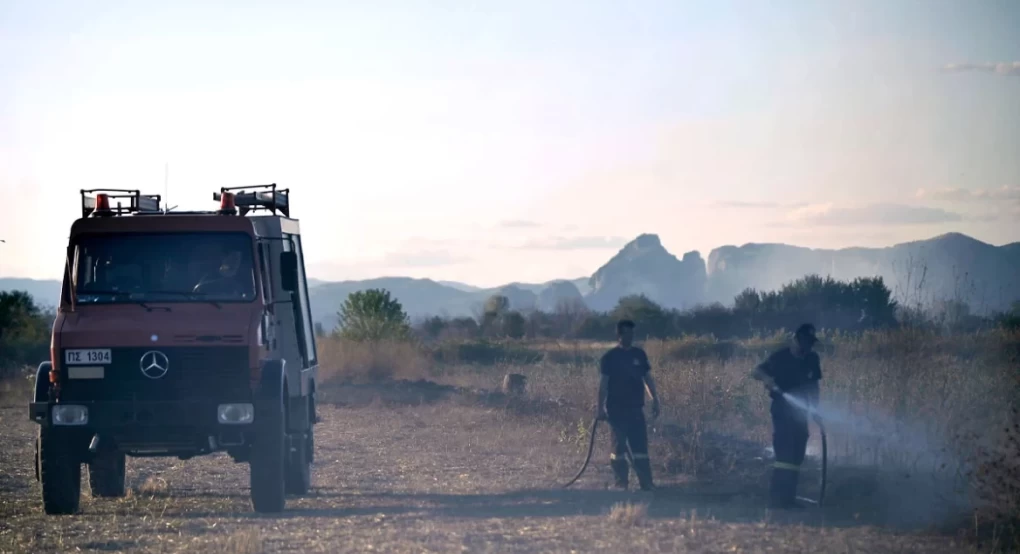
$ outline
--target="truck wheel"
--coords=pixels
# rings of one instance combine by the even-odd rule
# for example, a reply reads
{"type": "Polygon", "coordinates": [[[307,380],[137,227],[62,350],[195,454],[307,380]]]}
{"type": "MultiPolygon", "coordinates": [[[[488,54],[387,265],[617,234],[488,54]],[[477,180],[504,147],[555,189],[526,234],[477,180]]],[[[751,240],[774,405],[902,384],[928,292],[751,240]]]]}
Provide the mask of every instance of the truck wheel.
{"type": "Polygon", "coordinates": [[[310,405],[309,409],[310,415],[310,421],[307,444],[307,458],[310,463],[314,463],[314,427],[320,420],[317,414],[316,401],[316,394],[313,389],[310,400],[310,405]]]}
{"type": "Polygon", "coordinates": [[[251,447],[250,465],[250,476],[251,498],[255,511],[265,513],[282,511],[285,506],[285,477],[287,454],[287,443],[285,431],[285,419],[282,398],[277,398],[275,401],[256,403],[256,416],[257,434],[251,447]]]}
{"type": "Polygon", "coordinates": [[[93,496],[98,497],[120,498],[126,495],[126,456],[123,452],[108,451],[97,454],[88,464],[88,471],[90,488],[93,496]]]}
{"type": "Polygon", "coordinates": [[[305,443],[306,447],[306,456],[309,463],[314,463],[314,424],[310,425],[309,429],[305,443]]]}
{"type": "Polygon", "coordinates": [[[288,457],[287,471],[286,476],[286,493],[296,495],[303,495],[307,494],[310,488],[311,476],[310,460],[308,454],[309,445],[313,439],[310,428],[309,433],[298,439],[293,441],[293,449],[288,457]]]}
{"type": "Polygon", "coordinates": [[[53,515],[60,514],[73,514],[79,512],[81,489],[81,464],[73,449],[74,442],[68,441],[67,437],[49,427],[41,427],[38,436],[39,451],[38,458],[38,470],[42,486],[42,498],[45,513],[53,515]]]}

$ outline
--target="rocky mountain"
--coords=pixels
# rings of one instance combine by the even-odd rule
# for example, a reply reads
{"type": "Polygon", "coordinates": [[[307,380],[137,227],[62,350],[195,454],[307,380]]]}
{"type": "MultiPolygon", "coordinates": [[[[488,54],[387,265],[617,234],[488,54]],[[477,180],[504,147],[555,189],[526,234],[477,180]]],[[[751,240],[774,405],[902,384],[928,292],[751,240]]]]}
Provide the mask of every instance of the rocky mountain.
{"type": "Polygon", "coordinates": [[[974,312],[981,313],[1005,308],[1020,297],[1020,242],[997,247],[958,233],[949,233],[929,239],[899,244],[883,248],[810,249],[780,244],[746,244],[740,247],[726,246],[713,250],[708,257],[708,284],[705,300],[728,302],[745,287],[769,290],[809,273],[831,276],[836,279],[847,280],[862,276],[881,276],[899,301],[913,305],[918,303],[928,305],[936,301],[960,300],[968,303],[974,312]]]}
{"type": "Polygon", "coordinates": [[[545,287],[538,295],[538,308],[543,311],[548,312],[553,312],[561,307],[561,305],[572,306],[582,306],[587,305],[584,297],[574,282],[568,281],[554,281],[549,283],[545,287]]]}
{"type": "MultiPolygon", "coordinates": [[[[477,316],[488,296],[499,293],[509,297],[511,308],[552,310],[561,302],[585,302],[591,309],[608,310],[624,295],[643,294],[663,305],[680,309],[716,301],[729,304],[744,287],[770,291],[810,273],[841,279],[881,275],[899,300],[910,303],[952,299],[965,300],[976,313],[1005,308],[1020,298],[1020,242],[997,247],[955,232],[928,239],[879,248],[812,249],[788,245],[751,243],[740,246],[725,246],[712,250],[706,263],[698,252],[689,252],[679,258],[667,251],[656,234],[643,234],[628,244],[589,277],[540,283],[513,283],[488,289],[457,282],[444,282],[403,277],[387,277],[358,281],[332,282],[310,279],[309,283],[314,319],[330,330],[336,323],[336,311],[351,292],[382,287],[392,292],[413,319],[429,316],[477,316]]],[[[0,278],[0,290],[27,290],[41,305],[55,305],[59,293],[60,281],[0,278]]]]}
{"type": "Polygon", "coordinates": [[[689,252],[679,259],[664,248],[658,236],[653,234],[643,234],[623,247],[615,256],[593,274],[589,282],[592,289],[585,297],[590,307],[596,310],[608,310],[615,306],[620,297],[633,294],[643,294],[663,306],[681,309],[691,308],[704,300],[706,281],[706,267],[698,252],[689,252]]]}

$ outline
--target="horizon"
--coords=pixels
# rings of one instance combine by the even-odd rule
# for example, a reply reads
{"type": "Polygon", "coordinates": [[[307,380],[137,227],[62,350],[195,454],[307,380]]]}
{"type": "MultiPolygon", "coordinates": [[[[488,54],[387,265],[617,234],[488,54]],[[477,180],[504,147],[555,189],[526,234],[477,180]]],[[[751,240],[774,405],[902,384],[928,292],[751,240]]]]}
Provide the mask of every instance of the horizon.
{"type": "MultiPolygon", "coordinates": [[[[453,279],[438,278],[427,275],[416,276],[396,274],[383,274],[356,279],[326,279],[309,274],[308,279],[327,284],[332,283],[359,282],[392,279],[402,279],[425,280],[441,284],[451,283],[485,290],[518,284],[525,285],[533,285],[546,284],[559,281],[566,281],[571,282],[580,279],[588,279],[603,265],[611,259],[612,253],[597,267],[589,273],[575,276],[562,276],[538,281],[504,280],[492,283],[479,284],[475,282],[453,279]]],[[[1020,241],[1013,241],[999,244],[995,244],[967,234],[954,231],[948,231],[938,235],[881,246],[871,247],[849,246],[833,248],[811,248],[789,243],[771,243],[749,242],[716,246],[706,254],[697,251],[702,260],[707,264],[709,255],[716,249],[726,247],[743,247],[754,244],[761,245],[771,244],[799,248],[808,248],[812,250],[827,250],[836,251],[861,248],[889,248],[913,242],[938,239],[948,235],[960,235],[993,247],[1000,247],[1020,243],[1020,241]]],[[[59,281],[60,277],[30,277],[0,274],[0,279],[22,279],[34,281],[59,281]]],[[[679,253],[671,249],[663,242],[663,248],[670,254],[680,259],[684,253],[679,253]]],[[[641,233],[641,235],[658,235],[655,233],[641,233]]],[[[638,238],[636,236],[625,244],[628,244],[638,238]]]]}
{"type": "Polygon", "coordinates": [[[651,228],[673,255],[697,250],[704,259],[718,245],[781,243],[816,249],[883,247],[958,232],[996,246],[1020,241],[1020,47],[1020,5],[932,5],[922,2],[781,2],[774,4],[643,1],[623,8],[611,2],[519,3],[509,6],[342,5],[324,2],[236,7],[216,3],[132,4],[10,1],[0,6],[0,50],[19,53],[0,66],[0,195],[19,206],[0,220],[0,275],[42,279],[59,272],[68,228],[78,214],[79,189],[111,187],[163,194],[166,175],[170,207],[206,209],[218,187],[273,182],[292,190],[293,216],[302,223],[309,275],[332,282],[395,275],[492,287],[511,282],[533,283],[590,275],[626,243],[651,228]]]}

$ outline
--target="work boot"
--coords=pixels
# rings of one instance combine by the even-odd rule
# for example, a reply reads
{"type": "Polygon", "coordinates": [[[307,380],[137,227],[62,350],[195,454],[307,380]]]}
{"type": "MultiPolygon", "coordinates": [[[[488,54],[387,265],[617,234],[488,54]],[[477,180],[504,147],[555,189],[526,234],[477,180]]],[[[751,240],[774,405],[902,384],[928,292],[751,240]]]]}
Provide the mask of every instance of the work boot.
{"type": "Polygon", "coordinates": [[[642,458],[635,458],[634,463],[634,468],[638,478],[641,490],[646,491],[650,491],[654,489],[651,466],[649,458],[647,456],[642,458]]]}
{"type": "Polygon", "coordinates": [[[622,456],[612,458],[610,463],[615,477],[615,487],[625,490],[629,487],[628,486],[629,468],[627,459],[622,456]]]}
{"type": "Polygon", "coordinates": [[[795,506],[795,495],[798,476],[798,472],[789,469],[779,468],[774,468],[772,472],[770,487],[770,507],[776,509],[788,509],[795,506]]]}
{"type": "Polygon", "coordinates": [[[799,471],[790,471],[789,473],[791,474],[788,478],[786,497],[788,502],[788,509],[800,510],[805,508],[796,501],[797,495],[796,495],[800,473],[799,471]]]}

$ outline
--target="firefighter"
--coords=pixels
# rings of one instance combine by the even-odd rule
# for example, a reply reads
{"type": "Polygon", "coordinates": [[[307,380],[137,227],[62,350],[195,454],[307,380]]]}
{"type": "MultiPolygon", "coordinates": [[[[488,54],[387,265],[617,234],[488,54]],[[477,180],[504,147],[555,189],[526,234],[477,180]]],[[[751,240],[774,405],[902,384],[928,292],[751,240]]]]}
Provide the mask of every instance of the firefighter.
{"type": "MultiPolygon", "coordinates": [[[[806,408],[813,412],[819,398],[819,382],[821,378],[820,360],[818,354],[812,350],[817,340],[813,324],[805,323],[796,330],[792,344],[775,352],[753,370],[751,376],[764,383],[772,399],[770,409],[773,428],[773,447],[775,458],[770,487],[770,506],[779,509],[801,509],[795,500],[800,468],[805,458],[809,434],[808,415],[806,408]],[[784,397],[784,393],[791,395],[796,400],[793,404],[784,397]]],[[[815,413],[815,420],[820,421],[815,413]]]]}
{"type": "Polygon", "coordinates": [[[629,472],[628,461],[626,455],[629,448],[640,488],[646,491],[652,490],[653,482],[648,450],[647,428],[643,409],[646,390],[652,400],[652,417],[657,418],[661,409],[655,383],[650,373],[650,363],[644,350],[632,344],[635,324],[629,320],[620,320],[617,325],[618,344],[603,355],[600,361],[600,381],[597,408],[597,417],[608,422],[611,429],[613,448],[610,458],[610,464],[614,473],[617,488],[627,489],[629,472]]]}

